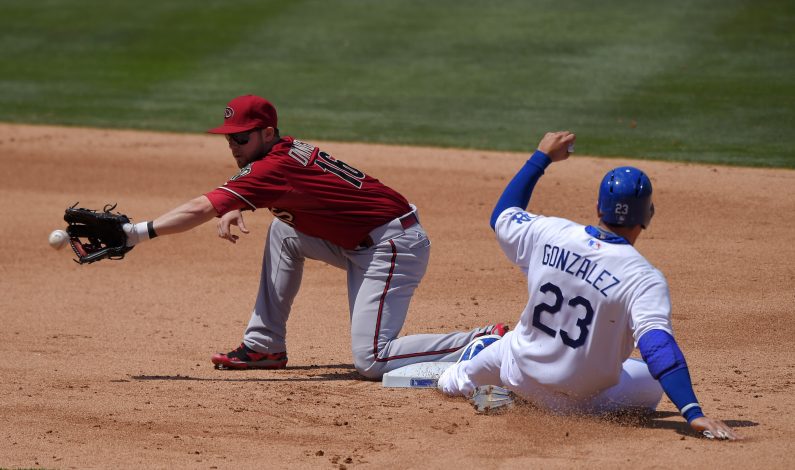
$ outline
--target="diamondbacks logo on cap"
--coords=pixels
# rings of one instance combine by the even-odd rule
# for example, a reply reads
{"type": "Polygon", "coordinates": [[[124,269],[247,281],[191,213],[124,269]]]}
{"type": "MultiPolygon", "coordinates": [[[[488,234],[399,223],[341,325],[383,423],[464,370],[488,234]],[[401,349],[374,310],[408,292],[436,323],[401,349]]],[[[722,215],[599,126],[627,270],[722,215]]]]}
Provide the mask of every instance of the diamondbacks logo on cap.
{"type": "Polygon", "coordinates": [[[230,118],[234,115],[234,110],[230,107],[228,105],[225,109],[224,114],[225,119],[229,119],[230,118]]]}

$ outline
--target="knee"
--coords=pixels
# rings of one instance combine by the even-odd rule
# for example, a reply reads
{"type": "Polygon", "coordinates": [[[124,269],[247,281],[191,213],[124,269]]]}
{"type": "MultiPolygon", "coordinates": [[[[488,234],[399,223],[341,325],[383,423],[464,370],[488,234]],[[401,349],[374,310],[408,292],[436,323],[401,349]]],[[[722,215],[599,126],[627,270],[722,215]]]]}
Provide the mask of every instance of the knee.
{"type": "Polygon", "coordinates": [[[369,379],[380,380],[385,372],[385,363],[374,360],[372,355],[367,358],[360,358],[354,357],[354,366],[357,372],[364,377],[369,379]]]}
{"type": "Polygon", "coordinates": [[[353,361],[356,371],[363,377],[376,380],[381,379],[386,370],[387,361],[378,361],[378,356],[374,353],[372,344],[366,345],[358,345],[354,344],[352,349],[353,361]]]}
{"type": "Polygon", "coordinates": [[[354,335],[352,338],[351,351],[353,359],[353,364],[357,372],[363,377],[376,380],[381,379],[384,373],[387,372],[387,361],[379,361],[378,356],[383,350],[382,344],[376,349],[373,344],[372,338],[363,336],[354,335]]]}

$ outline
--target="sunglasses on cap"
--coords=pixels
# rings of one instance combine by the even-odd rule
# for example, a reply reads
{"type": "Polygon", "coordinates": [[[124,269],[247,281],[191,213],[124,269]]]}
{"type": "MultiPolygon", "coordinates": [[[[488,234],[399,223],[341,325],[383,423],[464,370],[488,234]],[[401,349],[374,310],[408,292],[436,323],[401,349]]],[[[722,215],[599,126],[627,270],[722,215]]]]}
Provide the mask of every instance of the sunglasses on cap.
{"type": "Polygon", "coordinates": [[[245,145],[249,142],[251,133],[258,129],[253,129],[248,131],[230,134],[225,135],[228,142],[232,142],[232,141],[238,145],[245,145]]]}

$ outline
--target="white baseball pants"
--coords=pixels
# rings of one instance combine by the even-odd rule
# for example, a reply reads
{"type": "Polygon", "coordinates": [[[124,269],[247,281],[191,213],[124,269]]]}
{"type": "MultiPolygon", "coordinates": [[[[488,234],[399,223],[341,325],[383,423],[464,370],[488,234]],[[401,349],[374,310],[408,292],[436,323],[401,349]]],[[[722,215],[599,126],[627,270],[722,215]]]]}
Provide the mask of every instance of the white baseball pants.
{"type": "Polygon", "coordinates": [[[504,337],[483,350],[471,360],[458,363],[445,370],[439,379],[438,388],[448,396],[470,396],[476,387],[484,385],[497,385],[508,389],[537,406],[557,413],[589,413],[596,414],[627,410],[639,410],[654,411],[662,397],[663,391],[657,380],[652,377],[646,364],[641,360],[630,358],[623,363],[619,383],[588,398],[576,398],[554,391],[530,378],[525,376],[522,381],[510,380],[507,372],[511,366],[513,358],[510,348],[510,336],[516,332],[510,331],[504,337]]]}

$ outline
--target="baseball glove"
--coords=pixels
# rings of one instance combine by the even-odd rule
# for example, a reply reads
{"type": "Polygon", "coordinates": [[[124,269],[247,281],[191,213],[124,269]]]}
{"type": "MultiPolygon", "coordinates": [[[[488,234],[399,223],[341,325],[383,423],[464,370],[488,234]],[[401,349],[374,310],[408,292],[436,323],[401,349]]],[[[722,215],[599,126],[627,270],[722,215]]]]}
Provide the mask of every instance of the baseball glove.
{"type": "Polygon", "coordinates": [[[77,257],[76,261],[80,264],[92,263],[106,258],[111,259],[121,259],[133,248],[126,246],[127,236],[123,229],[124,224],[130,224],[130,219],[124,214],[110,212],[115,209],[116,205],[107,205],[100,211],[82,208],[77,208],[77,203],[66,209],[64,219],[68,224],[66,230],[70,238],[70,244],[77,257]]]}

